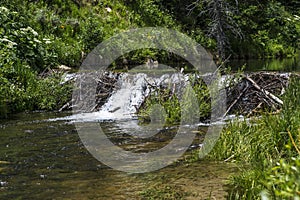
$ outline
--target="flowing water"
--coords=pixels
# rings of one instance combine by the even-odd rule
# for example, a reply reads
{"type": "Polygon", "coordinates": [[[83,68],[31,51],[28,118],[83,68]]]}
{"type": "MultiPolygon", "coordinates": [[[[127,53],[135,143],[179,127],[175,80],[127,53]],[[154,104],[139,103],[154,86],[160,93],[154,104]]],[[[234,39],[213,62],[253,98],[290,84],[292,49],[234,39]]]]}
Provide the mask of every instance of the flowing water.
{"type": "MultiPolygon", "coordinates": [[[[237,167],[231,164],[203,161],[190,162],[199,156],[193,150],[201,147],[204,136],[208,126],[190,125],[191,132],[197,133],[192,144],[188,148],[186,153],[173,164],[156,171],[139,174],[132,174],[118,171],[110,168],[93,157],[86,149],[79,137],[74,123],[95,123],[100,126],[111,142],[125,150],[135,153],[148,153],[162,148],[168,145],[176,136],[179,126],[166,127],[151,123],[147,125],[140,125],[134,117],[136,110],[144,100],[145,96],[150,92],[149,85],[168,85],[174,88],[174,92],[185,87],[188,77],[178,73],[160,75],[151,78],[143,73],[135,74],[121,74],[116,89],[98,112],[80,114],[64,113],[41,113],[19,114],[8,120],[0,120],[0,199],[152,199],[196,199],[211,198],[222,199],[225,195],[225,182],[229,175],[237,171],[237,167]]],[[[131,166],[142,166],[142,160],[136,159],[131,166]]],[[[175,144],[172,150],[181,151],[175,144]]]]}
{"type": "MultiPolygon", "coordinates": [[[[86,122],[99,123],[109,139],[115,144],[127,151],[138,152],[150,152],[161,148],[170,142],[178,130],[178,126],[162,127],[160,132],[154,136],[147,139],[135,137],[142,132],[146,135],[153,130],[153,127],[141,125],[132,117],[136,107],[140,105],[149,90],[146,86],[150,81],[163,82],[169,84],[185,78],[167,76],[150,80],[144,75],[139,74],[129,78],[129,74],[121,77],[118,88],[99,112],[89,113],[82,115],[72,115],[72,113],[26,113],[15,115],[10,120],[0,120],[0,199],[225,199],[226,181],[230,175],[239,171],[235,165],[228,163],[203,160],[192,162],[197,155],[193,151],[201,146],[203,135],[207,131],[207,126],[197,126],[194,131],[198,133],[193,143],[185,154],[175,163],[159,170],[140,174],[131,174],[114,170],[103,164],[92,156],[83,145],[77,133],[74,122],[86,122]]],[[[300,71],[299,58],[291,60],[263,62],[263,63],[247,61],[247,71],[264,70],[300,71]]],[[[239,63],[232,62],[232,67],[239,67],[246,62],[239,63]]]]}
{"type": "MultiPolygon", "coordinates": [[[[141,174],[131,174],[114,170],[104,165],[90,155],[81,142],[74,125],[68,120],[49,121],[48,119],[62,117],[71,113],[58,114],[54,113],[26,113],[15,115],[13,119],[0,121],[1,142],[0,149],[0,199],[149,199],[149,197],[171,199],[180,199],[201,199],[211,197],[218,199],[224,198],[225,192],[225,182],[229,175],[237,171],[236,165],[204,161],[198,161],[193,163],[186,161],[192,158],[192,150],[199,142],[199,138],[195,139],[194,143],[187,152],[178,162],[157,171],[141,174]]],[[[154,150],[160,148],[171,140],[177,128],[176,126],[165,128],[161,134],[147,142],[133,139],[127,134],[136,130],[139,126],[135,120],[124,120],[116,122],[102,122],[101,126],[111,140],[116,144],[125,149],[137,152],[154,150]]],[[[206,127],[199,127],[198,131],[205,131],[206,127]]]]}
{"type": "MultiPolygon", "coordinates": [[[[137,108],[139,108],[144,101],[146,96],[150,93],[151,87],[155,86],[159,87],[160,86],[168,87],[172,86],[176,86],[176,90],[179,90],[185,86],[188,78],[188,76],[180,73],[165,73],[161,75],[155,75],[155,76],[144,73],[123,73],[119,75],[115,90],[105,104],[101,108],[98,112],[92,112],[84,113],[79,109],[79,114],[68,116],[67,119],[75,121],[82,121],[86,122],[90,121],[121,120],[128,120],[134,118],[134,114],[137,112],[137,108]]],[[[57,118],[51,120],[64,120],[67,118],[57,118]]],[[[76,112],[75,108],[74,110],[75,114],[76,112]]]]}

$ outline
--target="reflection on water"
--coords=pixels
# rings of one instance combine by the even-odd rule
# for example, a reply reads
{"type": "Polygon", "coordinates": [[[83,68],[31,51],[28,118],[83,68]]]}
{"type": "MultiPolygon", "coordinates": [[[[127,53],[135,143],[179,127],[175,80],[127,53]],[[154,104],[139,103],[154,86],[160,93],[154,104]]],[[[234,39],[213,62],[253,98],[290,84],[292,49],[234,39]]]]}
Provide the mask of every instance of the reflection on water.
{"type": "Polygon", "coordinates": [[[294,72],[300,72],[300,52],[297,57],[292,58],[278,59],[260,59],[240,60],[233,60],[229,62],[229,64],[232,68],[232,69],[236,70],[240,68],[245,64],[246,66],[245,70],[248,71],[262,71],[260,70],[267,71],[273,71],[294,72]]]}
{"type": "MultiPolygon", "coordinates": [[[[0,199],[117,199],[146,199],[150,196],[154,196],[164,191],[184,194],[184,198],[191,199],[200,199],[211,196],[220,199],[224,197],[224,180],[232,173],[236,171],[236,167],[229,164],[209,162],[205,161],[194,163],[184,162],[184,158],[179,162],[157,171],[143,174],[130,174],[114,170],[102,164],[91,156],[81,142],[73,125],[64,121],[56,121],[50,122],[45,119],[59,117],[53,113],[33,113],[20,115],[8,121],[0,121],[0,199]]],[[[149,151],[154,150],[168,143],[176,133],[177,127],[166,128],[157,135],[146,141],[129,135],[138,127],[135,121],[124,121],[119,123],[107,122],[101,125],[110,139],[124,149],[134,151],[149,151]]],[[[194,145],[198,143],[201,137],[195,140],[194,145]]],[[[192,152],[188,151],[185,157],[192,152]]],[[[204,131],[200,127],[198,131],[204,131]]]]}

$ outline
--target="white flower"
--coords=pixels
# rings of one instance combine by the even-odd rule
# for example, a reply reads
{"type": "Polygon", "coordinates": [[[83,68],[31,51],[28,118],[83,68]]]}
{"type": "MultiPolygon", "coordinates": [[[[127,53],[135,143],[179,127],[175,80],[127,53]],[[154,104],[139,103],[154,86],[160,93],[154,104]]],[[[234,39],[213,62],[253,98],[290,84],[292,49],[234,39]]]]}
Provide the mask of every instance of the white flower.
{"type": "Polygon", "coordinates": [[[8,13],[10,11],[5,7],[1,6],[0,8],[0,12],[8,13]]]}
{"type": "Polygon", "coordinates": [[[32,40],[37,43],[41,43],[42,42],[35,38],[32,40]]]}
{"type": "Polygon", "coordinates": [[[0,41],[3,42],[8,42],[8,47],[10,48],[14,48],[12,47],[18,44],[16,43],[11,41],[6,38],[1,39],[0,37],[0,41]]]}
{"type": "Polygon", "coordinates": [[[51,44],[52,42],[50,39],[46,38],[45,38],[42,40],[46,43],[44,44],[51,44]]]}
{"type": "Polygon", "coordinates": [[[21,28],[22,31],[27,31],[25,32],[30,31],[34,36],[38,36],[38,34],[35,30],[30,27],[26,27],[28,28],[21,28]]]}
{"type": "Polygon", "coordinates": [[[113,10],[109,7],[104,8],[106,9],[106,11],[110,13],[110,12],[113,10]]]}

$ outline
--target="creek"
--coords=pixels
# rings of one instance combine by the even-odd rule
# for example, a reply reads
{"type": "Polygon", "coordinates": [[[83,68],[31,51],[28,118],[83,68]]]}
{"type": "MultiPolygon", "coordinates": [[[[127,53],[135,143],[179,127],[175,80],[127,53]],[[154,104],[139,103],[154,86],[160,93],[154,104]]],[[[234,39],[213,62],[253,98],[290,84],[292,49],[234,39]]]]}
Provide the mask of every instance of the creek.
{"type": "MultiPolygon", "coordinates": [[[[0,199],[152,199],[204,199],[208,198],[223,199],[226,194],[226,182],[230,175],[236,174],[239,170],[236,164],[203,160],[193,162],[194,154],[193,150],[199,147],[201,143],[201,136],[196,137],[184,155],[171,165],[155,171],[138,174],[132,174],[115,170],[105,165],[93,157],[87,150],[80,140],[74,124],[74,115],[69,112],[56,113],[52,112],[34,112],[32,113],[23,113],[11,116],[9,120],[0,120],[0,199]]],[[[114,108],[124,105],[115,105],[117,102],[108,102],[102,109],[102,115],[88,114],[84,118],[100,125],[110,140],[115,144],[127,151],[140,152],[148,152],[157,150],[170,142],[176,133],[177,126],[163,127],[161,132],[156,137],[140,140],[132,137],[130,133],[142,130],[142,132],[153,131],[144,126],[140,125],[137,120],[126,117],[118,117],[119,120],[102,120],[103,112],[111,116],[110,108],[116,110],[117,116],[121,116],[125,112],[131,112],[131,108],[124,110],[114,108]]],[[[300,71],[299,58],[277,61],[264,61],[264,63],[247,61],[246,71],[268,70],[291,71],[300,71]]],[[[130,98],[132,85],[126,84],[123,93],[123,97],[130,98]]],[[[194,131],[198,132],[205,132],[208,127],[199,125],[194,131]]],[[[232,65],[235,69],[242,64],[232,61],[232,65]]],[[[115,93],[111,99],[120,97],[116,97],[120,93],[115,93]]]]}
{"type": "MultiPolygon", "coordinates": [[[[199,199],[211,197],[218,199],[224,198],[226,188],[224,184],[230,174],[236,173],[237,168],[234,164],[219,162],[206,161],[188,162],[189,157],[193,156],[191,150],[199,141],[195,140],[188,151],[176,162],[171,165],[156,171],[139,174],[131,174],[111,169],[94,158],[84,147],[77,133],[74,125],[67,120],[48,121],[49,118],[61,118],[71,113],[37,113],[24,113],[16,115],[9,120],[2,120],[0,127],[1,136],[0,155],[0,199],[147,199],[153,196],[157,198],[170,197],[188,199],[199,199]]],[[[142,151],[146,152],[159,148],[170,140],[175,133],[176,127],[164,128],[164,133],[156,140],[147,141],[147,145],[143,145],[137,140],[132,140],[127,133],[135,130],[137,126],[136,120],[125,120],[117,122],[102,122],[101,126],[111,140],[126,150],[142,151]]]]}

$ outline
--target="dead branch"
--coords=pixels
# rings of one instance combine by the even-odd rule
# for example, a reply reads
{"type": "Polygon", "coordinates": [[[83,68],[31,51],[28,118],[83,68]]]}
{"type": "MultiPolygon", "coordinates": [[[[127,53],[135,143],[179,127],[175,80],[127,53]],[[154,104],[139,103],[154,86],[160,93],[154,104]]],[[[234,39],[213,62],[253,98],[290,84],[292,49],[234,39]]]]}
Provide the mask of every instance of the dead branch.
{"type": "Polygon", "coordinates": [[[270,92],[264,89],[263,89],[258,85],[257,84],[255,81],[250,78],[251,77],[246,76],[245,78],[252,83],[255,88],[259,90],[264,94],[265,94],[272,99],[281,105],[283,105],[283,101],[270,92]]]}

